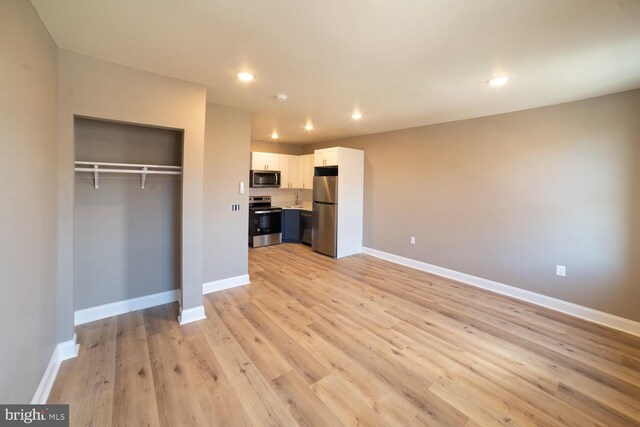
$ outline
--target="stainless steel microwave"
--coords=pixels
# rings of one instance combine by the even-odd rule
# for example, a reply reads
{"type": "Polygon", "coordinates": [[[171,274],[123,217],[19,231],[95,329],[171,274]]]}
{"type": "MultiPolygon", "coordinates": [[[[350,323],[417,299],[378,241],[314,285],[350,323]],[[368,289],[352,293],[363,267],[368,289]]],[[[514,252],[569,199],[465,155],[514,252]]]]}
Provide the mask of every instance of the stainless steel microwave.
{"type": "Polygon", "coordinates": [[[281,171],[256,170],[250,170],[250,188],[279,188],[281,180],[281,171]]]}

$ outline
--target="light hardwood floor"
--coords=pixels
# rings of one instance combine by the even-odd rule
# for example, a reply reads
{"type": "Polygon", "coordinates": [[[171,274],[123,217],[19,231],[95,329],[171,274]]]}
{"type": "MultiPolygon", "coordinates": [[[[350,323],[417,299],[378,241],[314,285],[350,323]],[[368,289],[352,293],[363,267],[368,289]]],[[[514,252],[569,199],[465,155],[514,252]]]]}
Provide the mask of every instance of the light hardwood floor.
{"type": "Polygon", "coordinates": [[[162,425],[243,426],[435,425],[452,426],[517,425],[640,426],[640,339],[568,316],[363,255],[336,260],[313,253],[306,246],[289,244],[250,250],[251,285],[205,296],[207,319],[180,327],[176,322],[177,305],[167,305],[91,323],[77,328],[81,351],[77,358],[63,363],[49,399],[51,403],[71,403],[71,425],[122,426],[162,425]]]}

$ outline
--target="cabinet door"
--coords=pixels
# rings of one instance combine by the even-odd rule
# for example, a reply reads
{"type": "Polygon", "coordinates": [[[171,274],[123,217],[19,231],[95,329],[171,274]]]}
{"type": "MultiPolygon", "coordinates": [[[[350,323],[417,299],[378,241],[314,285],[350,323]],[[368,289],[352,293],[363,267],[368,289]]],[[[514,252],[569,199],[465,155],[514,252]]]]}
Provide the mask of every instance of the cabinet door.
{"type": "Polygon", "coordinates": [[[292,188],[291,183],[291,179],[290,158],[293,156],[285,155],[280,155],[279,164],[280,162],[281,180],[281,188],[292,188]]]}
{"type": "Polygon", "coordinates": [[[303,162],[304,174],[303,188],[308,189],[313,189],[314,163],[314,155],[306,155],[303,162]]]}
{"type": "Polygon", "coordinates": [[[291,209],[287,209],[282,211],[282,240],[285,242],[301,242],[301,234],[300,211],[291,209]]]}
{"type": "Polygon", "coordinates": [[[302,155],[297,157],[298,169],[298,188],[303,189],[305,189],[305,170],[306,172],[305,165],[306,165],[305,160],[306,156],[302,155]]]}
{"type": "Polygon", "coordinates": [[[301,188],[301,183],[299,175],[299,156],[291,155],[281,155],[279,160],[281,175],[281,188],[301,188]]]}
{"type": "Polygon", "coordinates": [[[251,152],[251,169],[254,170],[265,170],[266,168],[266,163],[264,155],[266,153],[256,152],[251,152]]]}
{"type": "Polygon", "coordinates": [[[280,156],[279,154],[269,153],[265,153],[267,154],[266,158],[267,162],[267,170],[271,170],[276,171],[280,170],[280,156]]]}
{"type": "Polygon", "coordinates": [[[275,171],[280,170],[280,156],[279,154],[260,152],[252,152],[251,163],[251,169],[256,170],[271,170],[275,171]]]}
{"type": "Polygon", "coordinates": [[[252,152],[252,157],[251,168],[254,170],[268,170],[269,161],[269,157],[270,153],[258,152],[252,152]]]}
{"type": "Polygon", "coordinates": [[[334,166],[338,165],[338,151],[336,146],[332,148],[315,150],[314,162],[314,166],[334,166]]]}
{"type": "Polygon", "coordinates": [[[313,184],[314,166],[314,154],[298,156],[298,188],[303,189],[312,189],[313,184]]]}
{"type": "Polygon", "coordinates": [[[289,173],[290,184],[291,184],[289,188],[301,188],[302,184],[299,179],[299,156],[291,155],[289,158],[289,169],[290,175],[289,173]]]}

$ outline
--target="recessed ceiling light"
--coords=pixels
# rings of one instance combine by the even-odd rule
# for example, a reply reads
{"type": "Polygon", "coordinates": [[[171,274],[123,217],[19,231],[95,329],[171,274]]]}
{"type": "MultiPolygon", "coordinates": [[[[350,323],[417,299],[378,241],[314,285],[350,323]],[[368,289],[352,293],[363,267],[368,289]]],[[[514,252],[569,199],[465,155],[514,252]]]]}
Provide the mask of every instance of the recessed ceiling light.
{"type": "Polygon", "coordinates": [[[272,140],[273,138],[274,140],[279,138],[279,136],[277,132],[277,131],[274,130],[271,136],[272,140]]]}
{"type": "Polygon", "coordinates": [[[498,76],[487,81],[487,82],[490,86],[495,87],[501,86],[505,84],[509,81],[510,77],[508,76],[498,76]]]}
{"type": "Polygon", "coordinates": [[[309,122],[305,125],[305,130],[310,131],[314,129],[313,123],[309,122]]]}
{"type": "Polygon", "coordinates": [[[247,82],[254,80],[255,77],[254,74],[253,74],[249,72],[243,71],[236,74],[237,78],[242,81],[247,82]]]}
{"type": "Polygon", "coordinates": [[[362,114],[360,112],[356,112],[352,114],[352,119],[356,120],[360,120],[362,118],[362,114]]]}

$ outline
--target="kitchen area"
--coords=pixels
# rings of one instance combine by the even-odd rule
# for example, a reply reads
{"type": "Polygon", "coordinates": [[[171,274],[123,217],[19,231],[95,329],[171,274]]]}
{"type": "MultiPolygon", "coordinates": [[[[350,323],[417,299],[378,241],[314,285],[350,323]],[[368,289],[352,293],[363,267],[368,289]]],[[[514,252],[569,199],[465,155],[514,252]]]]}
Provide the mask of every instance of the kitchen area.
{"type": "Polygon", "coordinates": [[[334,258],[339,258],[362,252],[364,165],[364,151],[339,147],[331,148],[315,150],[313,154],[292,155],[252,150],[249,178],[249,246],[253,248],[285,243],[308,244],[315,251],[334,258]]]}

